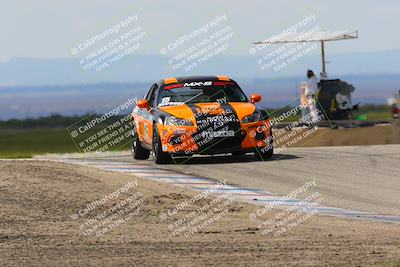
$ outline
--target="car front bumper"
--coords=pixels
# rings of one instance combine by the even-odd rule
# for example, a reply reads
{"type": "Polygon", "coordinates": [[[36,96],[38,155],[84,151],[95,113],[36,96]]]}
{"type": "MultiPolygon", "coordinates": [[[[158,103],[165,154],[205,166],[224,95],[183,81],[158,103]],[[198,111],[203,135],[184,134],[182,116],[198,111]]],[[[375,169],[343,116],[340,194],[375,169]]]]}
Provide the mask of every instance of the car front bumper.
{"type": "Polygon", "coordinates": [[[178,155],[205,154],[216,154],[242,152],[242,153],[251,152],[266,147],[272,143],[272,134],[269,119],[251,123],[241,124],[239,129],[227,129],[230,133],[234,132],[234,135],[224,137],[206,136],[199,134],[199,129],[195,126],[168,126],[161,124],[157,124],[158,130],[162,145],[162,150],[171,154],[178,155]]]}

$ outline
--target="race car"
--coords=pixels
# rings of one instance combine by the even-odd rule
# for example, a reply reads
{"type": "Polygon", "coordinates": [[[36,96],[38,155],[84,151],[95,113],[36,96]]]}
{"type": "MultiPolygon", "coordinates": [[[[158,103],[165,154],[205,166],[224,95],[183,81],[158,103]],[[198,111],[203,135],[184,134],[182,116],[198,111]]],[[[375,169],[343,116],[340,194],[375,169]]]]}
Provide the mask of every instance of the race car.
{"type": "Polygon", "coordinates": [[[165,164],[178,157],[190,157],[195,154],[209,155],[220,154],[231,154],[238,157],[252,151],[258,159],[270,159],[273,155],[273,140],[269,114],[265,110],[257,108],[255,104],[263,98],[258,94],[252,94],[249,99],[235,81],[226,76],[196,76],[192,77],[180,77],[163,79],[152,85],[143,99],[137,101],[132,114],[132,154],[134,159],[147,160],[152,150],[155,162],[159,164],[165,164]]]}

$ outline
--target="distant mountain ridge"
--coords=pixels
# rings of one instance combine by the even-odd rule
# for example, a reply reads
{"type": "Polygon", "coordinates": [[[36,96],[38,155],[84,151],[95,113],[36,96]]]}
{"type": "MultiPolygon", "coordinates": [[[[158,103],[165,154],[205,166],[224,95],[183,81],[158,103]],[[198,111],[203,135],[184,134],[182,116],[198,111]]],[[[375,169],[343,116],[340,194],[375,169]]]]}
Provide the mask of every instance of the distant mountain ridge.
{"type": "MultiPolygon", "coordinates": [[[[251,79],[255,78],[270,79],[288,76],[302,76],[308,68],[314,69],[318,74],[320,67],[320,55],[305,55],[278,72],[272,70],[266,71],[262,70],[256,62],[261,55],[255,55],[235,56],[219,55],[212,58],[189,72],[182,70],[174,71],[168,63],[168,58],[160,55],[139,55],[127,56],[99,73],[94,70],[83,70],[77,59],[42,59],[16,58],[6,62],[0,63],[0,87],[4,86],[60,85],[81,84],[111,82],[118,83],[129,83],[153,81],[163,77],[208,74],[224,74],[238,78],[251,79]]],[[[328,72],[331,76],[354,74],[354,75],[377,74],[400,74],[400,49],[378,52],[342,54],[327,54],[327,61],[332,62],[327,64],[328,72]]]]}
{"type": "MultiPolygon", "coordinates": [[[[22,86],[0,87],[0,120],[12,118],[20,118],[46,116],[56,113],[64,115],[80,115],[89,112],[93,112],[100,113],[106,109],[117,105],[128,98],[142,98],[147,90],[151,86],[151,82],[141,82],[136,83],[109,83],[70,85],[22,86]]],[[[298,104],[299,87],[304,78],[299,76],[297,77],[292,77],[272,79],[235,79],[248,95],[254,92],[258,92],[262,94],[263,100],[259,105],[263,107],[278,108],[287,105],[294,105],[298,104]]],[[[395,91],[400,89],[400,74],[396,75],[361,75],[355,76],[353,75],[337,77],[354,85],[356,90],[353,96],[353,102],[381,104],[387,103],[388,98],[392,97],[395,91]]]]}

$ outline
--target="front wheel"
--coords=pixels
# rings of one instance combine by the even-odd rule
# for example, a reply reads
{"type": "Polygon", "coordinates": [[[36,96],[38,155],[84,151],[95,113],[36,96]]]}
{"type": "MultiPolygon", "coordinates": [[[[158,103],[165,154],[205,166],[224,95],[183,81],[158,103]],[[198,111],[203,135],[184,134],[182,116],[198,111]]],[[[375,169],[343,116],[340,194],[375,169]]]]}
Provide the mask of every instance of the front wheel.
{"type": "Polygon", "coordinates": [[[268,160],[272,158],[274,153],[273,150],[273,140],[272,129],[270,129],[270,134],[267,140],[268,140],[268,146],[261,149],[257,149],[255,152],[256,159],[257,158],[263,160],[268,160]]]}
{"type": "Polygon", "coordinates": [[[240,152],[233,152],[232,155],[234,157],[241,157],[245,156],[246,153],[244,152],[238,151],[240,152]]]}
{"type": "Polygon", "coordinates": [[[154,127],[153,132],[153,151],[155,162],[155,163],[160,164],[165,164],[170,162],[171,161],[171,157],[170,154],[162,151],[162,145],[160,137],[158,132],[157,127],[154,127]]]}
{"type": "Polygon", "coordinates": [[[134,159],[145,160],[149,158],[150,152],[150,151],[142,147],[141,143],[137,134],[135,130],[132,130],[131,143],[131,149],[132,155],[134,159]]]}
{"type": "Polygon", "coordinates": [[[273,147],[265,147],[265,148],[257,150],[255,153],[256,158],[260,159],[261,160],[267,160],[272,158],[273,156],[273,147]]]}

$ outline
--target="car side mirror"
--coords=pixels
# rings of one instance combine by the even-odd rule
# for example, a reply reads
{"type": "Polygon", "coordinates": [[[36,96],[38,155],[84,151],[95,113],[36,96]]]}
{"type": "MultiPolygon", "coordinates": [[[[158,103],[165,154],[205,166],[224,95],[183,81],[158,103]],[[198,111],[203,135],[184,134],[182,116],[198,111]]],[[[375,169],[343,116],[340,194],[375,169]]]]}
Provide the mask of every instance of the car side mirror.
{"type": "Polygon", "coordinates": [[[136,103],[136,104],[139,108],[148,109],[149,109],[150,106],[148,100],[144,99],[140,100],[139,99],[136,103]]]}
{"type": "Polygon", "coordinates": [[[256,93],[254,95],[253,93],[250,97],[250,101],[253,103],[260,102],[262,100],[262,96],[256,93]]]}

